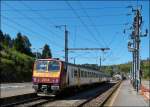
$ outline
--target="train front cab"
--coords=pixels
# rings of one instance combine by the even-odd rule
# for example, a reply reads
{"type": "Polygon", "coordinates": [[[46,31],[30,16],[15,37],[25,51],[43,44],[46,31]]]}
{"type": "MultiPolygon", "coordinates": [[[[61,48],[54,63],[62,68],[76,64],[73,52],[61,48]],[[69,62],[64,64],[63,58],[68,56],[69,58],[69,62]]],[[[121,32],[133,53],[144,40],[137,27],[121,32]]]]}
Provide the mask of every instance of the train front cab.
{"type": "Polygon", "coordinates": [[[33,76],[33,87],[39,96],[40,95],[54,95],[58,92],[60,91],[61,81],[60,83],[61,79],[61,75],[62,65],[61,61],[55,60],[48,60],[40,59],[42,60],[38,60],[34,63],[33,76]]]}

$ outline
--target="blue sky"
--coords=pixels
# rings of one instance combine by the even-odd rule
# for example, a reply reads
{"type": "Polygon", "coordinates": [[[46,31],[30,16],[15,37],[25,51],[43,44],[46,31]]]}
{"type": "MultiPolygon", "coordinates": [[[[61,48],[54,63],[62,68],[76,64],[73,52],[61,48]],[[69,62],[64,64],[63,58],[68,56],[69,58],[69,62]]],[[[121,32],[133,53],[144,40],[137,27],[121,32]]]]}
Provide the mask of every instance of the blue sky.
{"type": "MultiPolygon", "coordinates": [[[[124,35],[123,30],[131,27],[133,22],[134,13],[131,8],[127,8],[128,6],[132,6],[136,9],[137,1],[67,1],[44,1],[1,1],[1,28],[4,33],[10,34],[12,38],[16,37],[16,33],[20,32],[24,35],[28,36],[32,44],[32,48],[36,48],[40,53],[41,51],[39,48],[43,47],[46,42],[49,45],[52,51],[53,56],[64,60],[64,52],[61,50],[64,50],[64,28],[59,29],[54,26],[61,25],[66,25],[69,32],[69,48],[99,48],[108,47],[111,49],[104,53],[100,51],[75,51],[69,53],[69,62],[73,62],[73,58],[76,58],[76,63],[80,64],[87,63],[95,64],[99,64],[99,58],[101,55],[102,59],[102,65],[107,65],[124,63],[132,60],[132,56],[130,52],[128,52],[127,45],[131,31],[132,30],[128,30],[124,35]],[[132,15],[126,15],[130,13],[132,15]]],[[[145,31],[146,28],[149,28],[149,5],[148,1],[139,1],[138,5],[142,5],[142,9],[141,13],[144,22],[141,31],[145,31]]],[[[141,48],[140,46],[141,54],[141,58],[144,59],[148,58],[149,54],[149,45],[148,47],[149,37],[144,37],[146,38],[141,38],[141,48]]],[[[32,51],[37,51],[33,49],[32,51]]]]}

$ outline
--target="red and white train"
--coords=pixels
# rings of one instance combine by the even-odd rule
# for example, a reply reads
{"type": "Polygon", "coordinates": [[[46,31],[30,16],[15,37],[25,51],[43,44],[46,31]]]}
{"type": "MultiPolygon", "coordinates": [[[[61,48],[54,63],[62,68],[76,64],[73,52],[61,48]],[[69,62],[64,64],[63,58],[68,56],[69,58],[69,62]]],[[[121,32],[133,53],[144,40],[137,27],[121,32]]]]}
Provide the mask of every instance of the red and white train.
{"type": "Polygon", "coordinates": [[[109,81],[111,78],[108,74],[95,70],[85,67],[69,63],[67,64],[63,61],[56,59],[39,59],[35,61],[33,71],[33,87],[37,93],[38,94],[55,95],[59,92],[65,89],[72,87],[80,87],[84,85],[88,85],[96,83],[104,82],[105,81],[109,81]]]}

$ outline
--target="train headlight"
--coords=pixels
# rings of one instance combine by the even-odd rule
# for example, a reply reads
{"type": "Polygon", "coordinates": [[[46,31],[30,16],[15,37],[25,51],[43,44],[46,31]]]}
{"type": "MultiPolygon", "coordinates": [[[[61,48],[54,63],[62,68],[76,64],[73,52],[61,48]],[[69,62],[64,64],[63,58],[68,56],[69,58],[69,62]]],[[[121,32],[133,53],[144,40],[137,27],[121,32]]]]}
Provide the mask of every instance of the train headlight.
{"type": "Polygon", "coordinates": [[[59,86],[57,85],[52,85],[51,88],[53,90],[59,90],[59,86]]]}

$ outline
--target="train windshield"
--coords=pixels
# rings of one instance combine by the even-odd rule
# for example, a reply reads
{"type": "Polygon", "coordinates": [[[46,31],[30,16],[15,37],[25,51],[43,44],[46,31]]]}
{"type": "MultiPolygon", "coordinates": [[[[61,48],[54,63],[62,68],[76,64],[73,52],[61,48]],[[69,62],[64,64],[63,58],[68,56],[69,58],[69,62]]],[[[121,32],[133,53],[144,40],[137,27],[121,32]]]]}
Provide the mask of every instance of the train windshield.
{"type": "Polygon", "coordinates": [[[50,61],[48,65],[48,71],[59,71],[60,69],[60,65],[58,61],[50,61]]]}
{"type": "Polygon", "coordinates": [[[47,69],[47,67],[48,61],[37,61],[36,64],[36,70],[39,71],[46,71],[47,69]]]}

